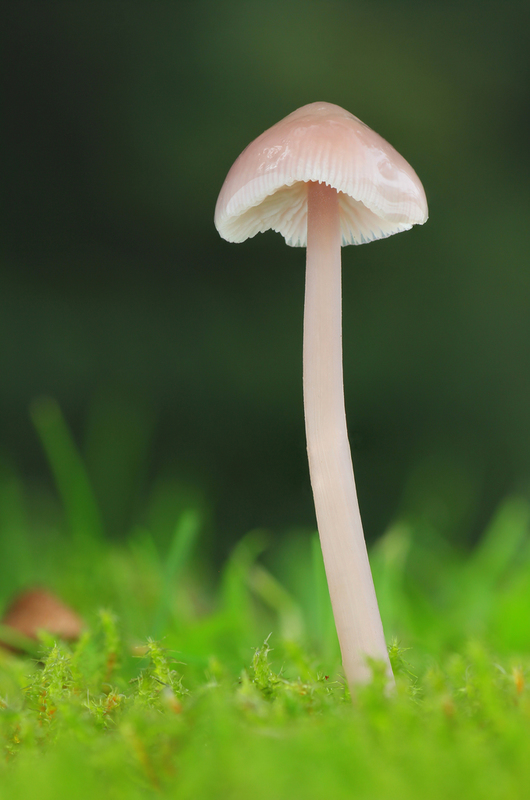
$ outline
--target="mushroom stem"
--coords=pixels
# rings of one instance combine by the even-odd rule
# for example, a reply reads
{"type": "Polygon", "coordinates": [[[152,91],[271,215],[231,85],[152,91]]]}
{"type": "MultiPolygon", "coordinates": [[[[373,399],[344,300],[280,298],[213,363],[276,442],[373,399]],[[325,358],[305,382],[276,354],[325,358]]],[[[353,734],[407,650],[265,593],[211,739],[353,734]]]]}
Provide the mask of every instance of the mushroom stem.
{"type": "Polygon", "coordinates": [[[393,679],[367,553],[357,497],[345,416],[342,362],[341,285],[341,236],[338,192],[324,183],[309,182],[307,186],[308,198],[308,216],[303,365],[304,407],[309,466],[319,533],[344,670],[350,688],[371,678],[371,670],[366,657],[385,662],[389,681],[393,679]]]}

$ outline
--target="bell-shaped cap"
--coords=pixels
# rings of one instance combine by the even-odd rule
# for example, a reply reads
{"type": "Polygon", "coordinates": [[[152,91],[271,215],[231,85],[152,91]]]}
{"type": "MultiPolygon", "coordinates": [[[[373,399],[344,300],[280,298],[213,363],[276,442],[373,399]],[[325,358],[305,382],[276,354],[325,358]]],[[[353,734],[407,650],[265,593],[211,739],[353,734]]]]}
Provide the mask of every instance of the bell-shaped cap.
{"type": "Polygon", "coordinates": [[[392,146],[357,118],[337,105],[317,102],[299,108],[259,136],[242,152],[229,171],[220,193],[215,210],[215,224],[221,236],[230,242],[240,242],[270,228],[282,234],[289,245],[307,246],[307,181],[325,183],[339,192],[342,244],[358,244],[385,237],[423,223],[427,220],[428,212],[424,189],[414,170],[392,146]]]}

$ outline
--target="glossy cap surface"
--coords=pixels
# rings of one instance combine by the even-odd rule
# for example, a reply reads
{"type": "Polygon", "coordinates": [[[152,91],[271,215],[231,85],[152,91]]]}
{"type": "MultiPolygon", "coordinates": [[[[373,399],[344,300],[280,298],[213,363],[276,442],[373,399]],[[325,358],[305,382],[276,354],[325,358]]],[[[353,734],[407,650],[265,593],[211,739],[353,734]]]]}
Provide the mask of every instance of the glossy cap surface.
{"type": "Polygon", "coordinates": [[[240,242],[270,228],[282,234],[289,245],[307,246],[307,182],[312,181],[328,184],[339,192],[342,244],[358,244],[386,237],[427,221],[428,211],[424,189],[414,170],[392,146],[357,118],[337,105],[317,102],[299,108],[255,139],[241,154],[230,169],[220,193],[215,210],[215,224],[221,236],[230,242],[240,242]]]}

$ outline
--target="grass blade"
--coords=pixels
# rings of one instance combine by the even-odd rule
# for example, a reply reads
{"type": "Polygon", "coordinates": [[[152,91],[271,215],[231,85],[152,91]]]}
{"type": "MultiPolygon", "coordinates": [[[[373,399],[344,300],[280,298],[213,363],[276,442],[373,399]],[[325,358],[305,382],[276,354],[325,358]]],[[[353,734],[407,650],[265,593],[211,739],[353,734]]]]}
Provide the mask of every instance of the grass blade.
{"type": "Polygon", "coordinates": [[[56,401],[50,398],[41,398],[33,403],[30,409],[31,417],[44,449],[58,489],[73,539],[80,545],[103,539],[103,528],[98,508],[87,473],[70,431],[65,421],[59,406],[56,401]]]}
{"type": "Polygon", "coordinates": [[[168,554],[165,567],[160,602],[155,618],[153,629],[155,638],[160,637],[167,622],[171,610],[172,590],[182,573],[188,561],[194,545],[199,535],[201,524],[200,514],[194,509],[189,509],[182,514],[177,524],[168,554]]]}

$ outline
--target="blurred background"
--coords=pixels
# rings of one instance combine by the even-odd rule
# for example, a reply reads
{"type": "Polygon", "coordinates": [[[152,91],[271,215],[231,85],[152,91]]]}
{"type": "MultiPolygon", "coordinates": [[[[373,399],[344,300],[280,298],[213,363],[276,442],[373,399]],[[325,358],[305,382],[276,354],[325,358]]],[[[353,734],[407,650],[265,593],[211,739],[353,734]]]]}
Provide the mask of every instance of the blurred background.
{"type": "Polygon", "coordinates": [[[214,205],[226,173],[241,150],[264,129],[303,104],[321,99],[342,105],[380,133],[411,163],[425,185],[431,217],[425,226],[371,245],[344,248],[344,366],[347,413],[361,508],[368,540],[373,544],[395,519],[417,520],[461,548],[472,547],[503,497],[530,489],[530,273],[528,262],[530,195],[530,5],[526,2],[307,0],[195,0],[191,2],[15,2],[4,9],[1,36],[2,82],[0,264],[0,467],[3,481],[16,474],[32,499],[53,494],[53,478],[32,420],[44,397],[56,400],[84,460],[107,534],[118,539],[141,523],[163,541],[180,510],[193,505],[207,518],[207,551],[219,561],[249,529],[264,528],[278,542],[286,530],[315,528],[305,449],[302,401],[302,322],[305,251],[290,248],[272,231],[237,246],[221,241],[213,226],[214,205]]]}

